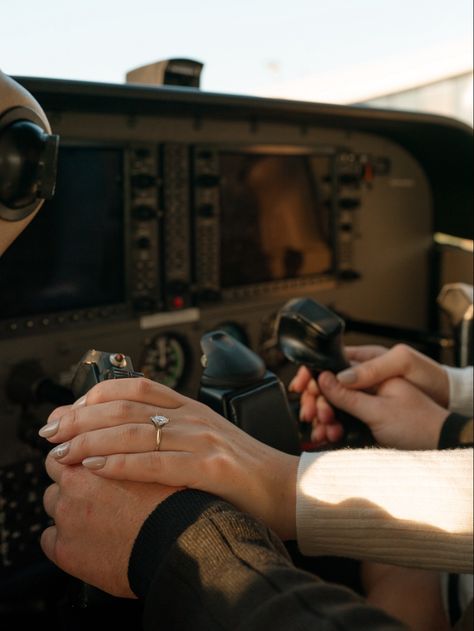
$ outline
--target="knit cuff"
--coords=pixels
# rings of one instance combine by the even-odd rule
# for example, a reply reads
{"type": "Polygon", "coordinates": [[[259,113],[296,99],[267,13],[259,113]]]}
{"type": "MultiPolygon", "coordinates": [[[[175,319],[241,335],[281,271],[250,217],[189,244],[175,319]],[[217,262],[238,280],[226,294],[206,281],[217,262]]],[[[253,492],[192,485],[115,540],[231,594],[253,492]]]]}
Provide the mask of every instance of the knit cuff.
{"type": "Polygon", "coordinates": [[[448,376],[449,384],[449,409],[453,412],[469,416],[473,413],[473,366],[462,368],[443,366],[448,376]]]}
{"type": "Polygon", "coordinates": [[[128,576],[131,589],[140,599],[145,597],[152,581],[160,566],[164,561],[169,550],[184,531],[197,520],[204,511],[216,502],[217,498],[210,494],[194,490],[187,489],[175,493],[158,505],[145,521],[135,541],[129,561],[128,576]]]}

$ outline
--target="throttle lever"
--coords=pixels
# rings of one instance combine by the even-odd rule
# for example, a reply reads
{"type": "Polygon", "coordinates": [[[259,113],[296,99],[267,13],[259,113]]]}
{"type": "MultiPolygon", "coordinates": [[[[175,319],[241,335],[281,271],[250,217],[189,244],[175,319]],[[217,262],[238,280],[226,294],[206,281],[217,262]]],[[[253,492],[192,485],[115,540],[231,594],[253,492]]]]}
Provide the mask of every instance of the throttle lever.
{"type": "MultiPolygon", "coordinates": [[[[79,582],[72,589],[69,595],[69,606],[74,613],[74,617],[77,629],[91,631],[99,631],[99,622],[106,615],[111,620],[123,622],[136,619],[136,601],[130,601],[112,596],[86,583],[79,582]]],[[[106,380],[136,377],[144,377],[143,373],[135,371],[130,357],[122,353],[113,353],[90,349],[82,356],[72,380],[71,389],[76,399],[84,395],[96,384],[106,380]]]]}
{"type": "MultiPolygon", "coordinates": [[[[328,308],[312,299],[306,298],[296,298],[285,304],[278,314],[277,325],[277,335],[280,348],[287,359],[294,363],[304,365],[309,369],[312,375],[316,378],[325,370],[337,373],[349,367],[350,363],[345,353],[343,345],[343,335],[345,327],[345,322],[328,308]]],[[[375,442],[369,428],[360,420],[348,413],[338,410],[337,417],[344,429],[345,435],[343,443],[353,446],[364,446],[375,442]]]]}
{"type": "Polygon", "coordinates": [[[143,377],[143,373],[134,371],[130,357],[121,353],[110,353],[91,349],[84,354],[80,361],[73,378],[71,388],[75,398],[78,398],[84,395],[96,384],[104,380],[137,377],[143,377]]]}

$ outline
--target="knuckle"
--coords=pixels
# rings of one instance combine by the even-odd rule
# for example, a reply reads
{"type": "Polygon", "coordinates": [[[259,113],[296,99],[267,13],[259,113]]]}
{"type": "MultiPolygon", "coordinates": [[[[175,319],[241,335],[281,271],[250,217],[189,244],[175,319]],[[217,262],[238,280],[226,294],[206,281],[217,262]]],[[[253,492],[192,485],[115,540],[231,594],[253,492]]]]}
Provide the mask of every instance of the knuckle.
{"type": "Polygon", "coordinates": [[[61,421],[61,425],[65,424],[71,428],[73,431],[75,428],[78,424],[79,417],[78,413],[78,409],[72,408],[71,407],[67,413],[62,417],[61,421]]]}
{"type": "Polygon", "coordinates": [[[226,474],[229,468],[231,459],[228,454],[220,450],[214,450],[212,454],[206,459],[206,467],[210,476],[215,476],[218,478],[226,474]]]}
{"type": "Polygon", "coordinates": [[[70,563],[70,552],[67,547],[67,546],[60,536],[58,536],[54,544],[54,555],[55,563],[63,570],[67,571],[68,567],[70,563]]]}
{"type": "Polygon", "coordinates": [[[155,475],[159,476],[159,475],[163,468],[163,462],[158,452],[146,452],[143,459],[143,463],[145,470],[151,472],[155,475]]]}
{"type": "Polygon", "coordinates": [[[153,389],[153,382],[143,377],[138,378],[134,379],[134,389],[139,400],[143,397],[147,397],[153,389]]]}
{"type": "Polygon", "coordinates": [[[77,435],[71,442],[71,451],[78,452],[76,451],[83,452],[87,452],[89,444],[89,438],[87,433],[83,433],[77,435]]]}
{"type": "Polygon", "coordinates": [[[70,516],[73,503],[69,495],[64,493],[60,493],[58,497],[56,502],[55,513],[54,517],[56,524],[61,525],[66,521],[69,514],[70,516]]]}
{"type": "Polygon", "coordinates": [[[132,409],[132,402],[125,400],[115,400],[112,405],[112,413],[115,419],[126,420],[131,417],[132,409]]]}
{"type": "Polygon", "coordinates": [[[355,369],[356,371],[359,370],[362,377],[371,384],[376,383],[379,377],[377,364],[372,362],[368,362],[362,365],[355,369]]]}
{"type": "Polygon", "coordinates": [[[186,420],[197,428],[201,433],[206,433],[209,429],[209,422],[207,418],[203,415],[197,415],[193,414],[186,417],[186,420]]]}
{"type": "Polygon", "coordinates": [[[121,437],[125,445],[133,444],[140,440],[143,434],[143,428],[138,424],[131,424],[122,426],[121,431],[121,437]]]}
{"type": "Polygon", "coordinates": [[[125,454],[114,454],[113,458],[109,458],[106,465],[109,470],[109,472],[119,476],[125,473],[127,466],[127,459],[125,454]]]}
{"type": "Polygon", "coordinates": [[[108,385],[107,382],[100,382],[92,387],[87,394],[87,404],[89,405],[101,403],[106,401],[105,391],[106,391],[108,385]]]}
{"type": "Polygon", "coordinates": [[[74,466],[64,465],[58,465],[62,467],[61,468],[60,482],[59,485],[61,490],[65,490],[66,494],[75,490],[78,485],[80,486],[80,482],[78,478],[80,478],[80,469],[74,466]]]}
{"type": "Polygon", "coordinates": [[[393,349],[393,354],[396,358],[399,366],[404,367],[408,366],[412,358],[412,349],[408,345],[401,343],[394,345],[393,349]]]}
{"type": "Polygon", "coordinates": [[[220,442],[220,438],[218,434],[210,427],[206,423],[203,427],[200,433],[200,437],[203,442],[211,448],[216,447],[220,442]]]}
{"type": "Polygon", "coordinates": [[[338,388],[338,403],[344,406],[350,405],[350,404],[354,397],[354,392],[348,389],[344,388],[340,387],[342,388],[338,388]]]}
{"type": "Polygon", "coordinates": [[[43,506],[48,515],[53,516],[52,514],[55,512],[55,499],[58,493],[58,488],[56,484],[52,484],[44,490],[43,499],[43,506]]]}

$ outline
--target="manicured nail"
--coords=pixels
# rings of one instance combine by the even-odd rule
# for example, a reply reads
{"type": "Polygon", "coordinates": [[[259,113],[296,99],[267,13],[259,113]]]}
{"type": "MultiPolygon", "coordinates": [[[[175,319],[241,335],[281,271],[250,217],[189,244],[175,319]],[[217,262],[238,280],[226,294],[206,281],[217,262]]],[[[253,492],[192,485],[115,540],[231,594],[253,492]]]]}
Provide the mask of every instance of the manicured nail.
{"type": "Polygon", "coordinates": [[[343,384],[350,384],[354,383],[357,379],[357,375],[355,371],[353,369],[349,368],[337,374],[336,376],[339,382],[343,384]]]}
{"type": "Polygon", "coordinates": [[[38,433],[41,437],[49,438],[50,437],[57,433],[59,426],[59,420],[55,420],[41,427],[38,433]]]}
{"type": "Polygon", "coordinates": [[[81,397],[73,403],[72,407],[76,408],[77,407],[84,406],[86,402],[86,395],[84,395],[81,397]]]}
{"type": "Polygon", "coordinates": [[[90,457],[86,458],[82,461],[82,465],[87,468],[90,469],[95,469],[95,470],[103,468],[106,462],[106,457],[100,456],[96,456],[98,457],[90,457]]]}
{"type": "Polygon", "coordinates": [[[66,442],[59,445],[50,451],[50,455],[57,459],[59,459],[67,455],[69,451],[70,447],[70,442],[66,442]]]}

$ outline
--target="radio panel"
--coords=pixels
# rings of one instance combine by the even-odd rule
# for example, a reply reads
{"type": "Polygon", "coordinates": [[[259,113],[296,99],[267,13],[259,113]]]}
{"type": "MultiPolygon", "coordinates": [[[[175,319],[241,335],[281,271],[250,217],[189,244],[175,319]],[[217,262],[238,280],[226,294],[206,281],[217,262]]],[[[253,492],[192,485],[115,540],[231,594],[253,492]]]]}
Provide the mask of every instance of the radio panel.
{"type": "MultiPolygon", "coordinates": [[[[129,159],[129,168],[125,171],[129,173],[130,216],[124,215],[124,225],[129,226],[130,238],[130,261],[129,276],[131,285],[130,290],[130,300],[133,310],[137,312],[152,311],[160,307],[161,283],[159,275],[160,264],[159,260],[160,218],[158,165],[158,151],[154,145],[131,145],[129,151],[125,154],[129,159]]],[[[126,252],[123,260],[128,261],[126,252]]]]}
{"type": "Polygon", "coordinates": [[[194,254],[195,258],[195,281],[198,288],[198,300],[211,301],[218,299],[220,295],[220,207],[219,185],[220,181],[218,152],[216,148],[204,147],[195,147],[192,152],[193,176],[193,211],[195,242],[194,254]]]}
{"type": "Polygon", "coordinates": [[[60,149],[57,194],[0,262],[0,289],[6,298],[0,307],[0,336],[20,335],[113,318],[139,317],[144,314],[208,306],[282,295],[292,289],[315,288],[359,278],[353,257],[354,219],[359,207],[364,174],[360,156],[347,150],[276,145],[157,143],[95,143],[89,138],[79,143],[66,140],[60,149]],[[348,163],[351,169],[349,195],[347,191],[348,163]]]}
{"type": "Polygon", "coordinates": [[[192,300],[192,249],[190,207],[191,185],[190,187],[189,149],[187,145],[181,144],[165,144],[162,148],[162,158],[163,220],[164,224],[163,233],[163,246],[164,252],[162,272],[164,276],[164,295],[162,301],[166,310],[181,309],[191,306],[192,300]]]}

